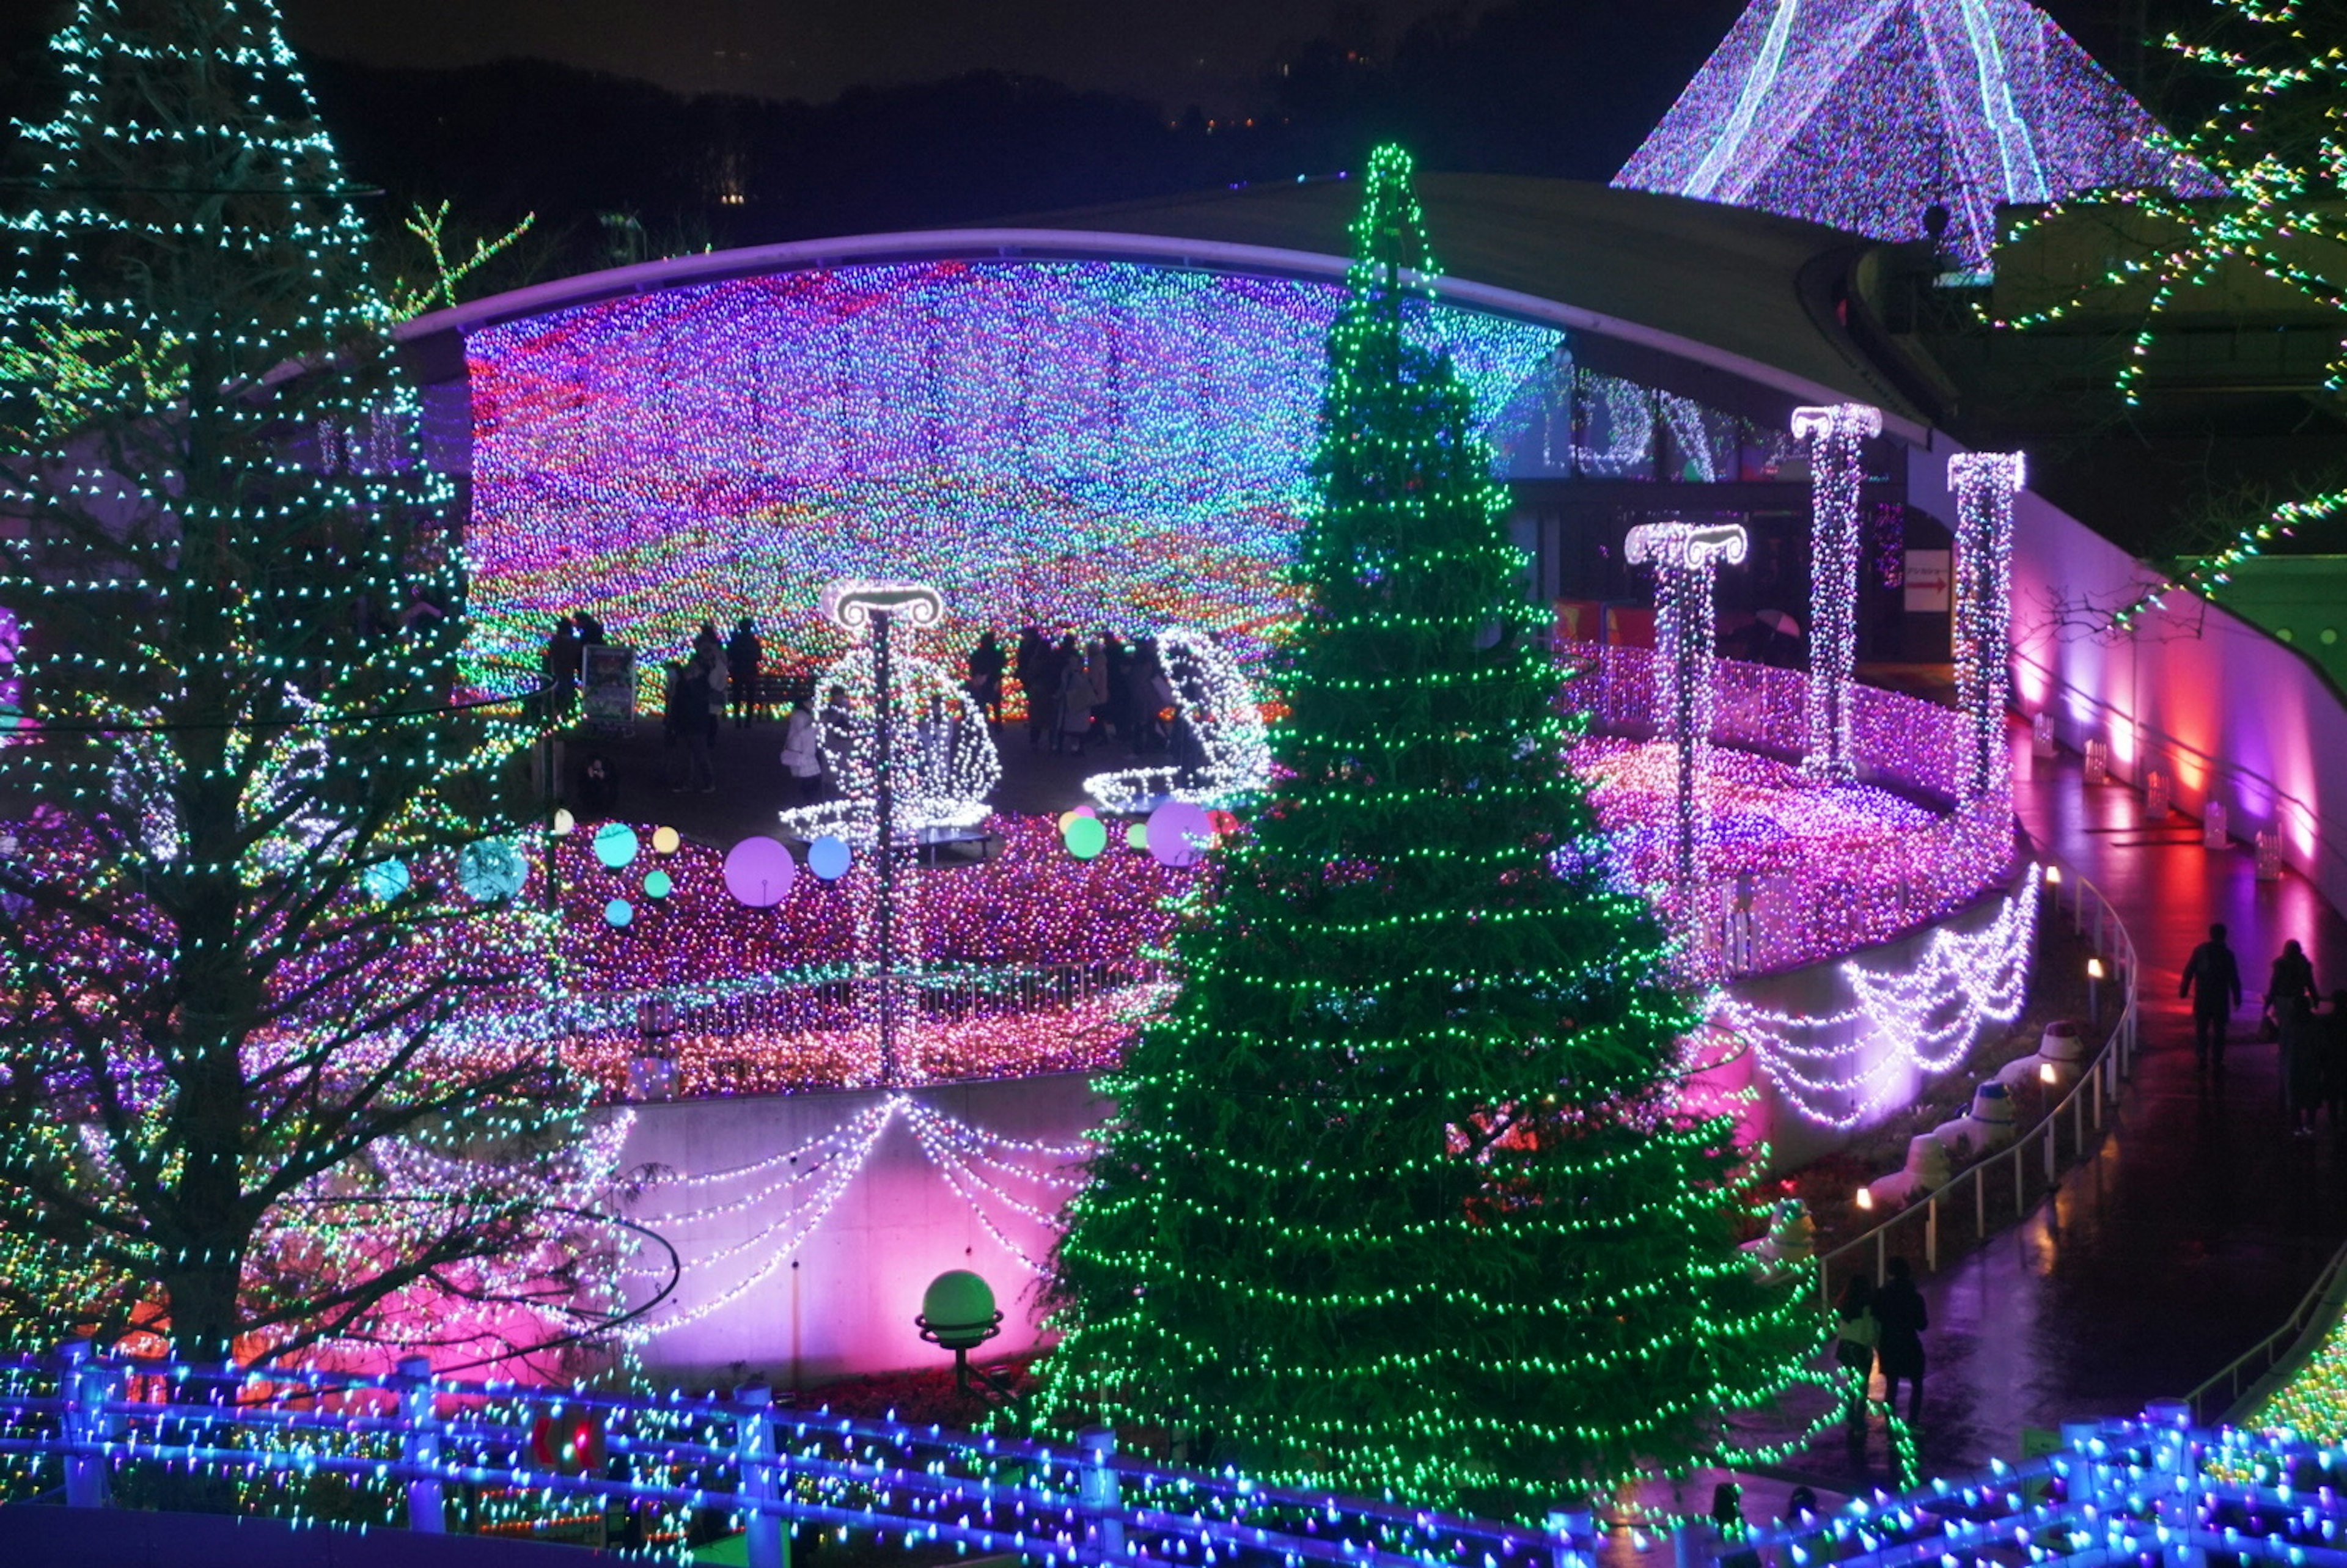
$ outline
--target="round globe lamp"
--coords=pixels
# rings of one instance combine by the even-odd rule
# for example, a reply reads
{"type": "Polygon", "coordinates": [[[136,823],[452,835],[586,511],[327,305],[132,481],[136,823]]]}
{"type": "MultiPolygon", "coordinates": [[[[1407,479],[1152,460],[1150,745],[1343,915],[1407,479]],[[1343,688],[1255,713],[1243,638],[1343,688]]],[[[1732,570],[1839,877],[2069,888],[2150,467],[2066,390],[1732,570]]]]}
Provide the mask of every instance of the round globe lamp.
{"type": "Polygon", "coordinates": [[[969,1353],[999,1333],[1003,1316],[987,1282],[973,1271],[956,1268],[937,1276],[924,1293],[921,1311],[914,1320],[921,1338],[955,1353],[958,1388],[988,1398],[1008,1398],[1010,1390],[983,1370],[970,1366],[969,1353]]]}

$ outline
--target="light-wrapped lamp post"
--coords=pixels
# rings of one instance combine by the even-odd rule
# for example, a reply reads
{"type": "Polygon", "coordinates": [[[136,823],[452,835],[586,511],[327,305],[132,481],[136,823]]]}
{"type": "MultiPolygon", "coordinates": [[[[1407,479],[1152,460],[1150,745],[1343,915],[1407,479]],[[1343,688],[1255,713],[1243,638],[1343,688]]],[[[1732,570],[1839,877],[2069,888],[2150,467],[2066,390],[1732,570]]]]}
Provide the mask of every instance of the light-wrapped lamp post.
{"type": "Polygon", "coordinates": [[[1707,823],[1704,783],[1713,707],[1713,668],[1716,643],[1715,575],[1718,565],[1742,563],[1748,545],[1741,525],[1670,520],[1637,525],[1627,535],[1624,553],[1629,563],[1652,565],[1656,574],[1656,659],[1655,682],[1655,723],[1658,736],[1671,742],[1676,751],[1674,876],[1682,920],[1693,922],[1702,871],[1700,844],[1707,823]]]}
{"type": "Polygon", "coordinates": [[[1881,431],[1881,411],[1868,405],[1850,403],[1797,408],[1790,422],[1793,434],[1809,445],[1812,489],[1810,649],[1807,770],[1827,782],[1855,778],[1851,712],[1860,533],[1860,503],[1864,474],[1862,442],[1881,431]]]}
{"type": "Polygon", "coordinates": [[[2009,751],[2004,732],[2008,698],[2014,498],[2025,481],[2025,461],[2020,453],[1963,453],[1948,458],[1948,477],[1957,503],[1953,582],[1953,651],[1959,711],[1965,716],[1964,755],[1959,758],[1955,782],[1964,799],[1973,800],[2003,794],[2008,787],[2009,751]]]}

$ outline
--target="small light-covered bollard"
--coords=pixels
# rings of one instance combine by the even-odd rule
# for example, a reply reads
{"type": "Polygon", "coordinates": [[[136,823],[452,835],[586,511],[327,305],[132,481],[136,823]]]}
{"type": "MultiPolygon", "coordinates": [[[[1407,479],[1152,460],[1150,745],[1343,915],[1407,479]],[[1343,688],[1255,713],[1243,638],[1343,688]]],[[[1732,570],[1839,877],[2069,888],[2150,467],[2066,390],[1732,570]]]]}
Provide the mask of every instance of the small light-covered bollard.
{"type": "Polygon", "coordinates": [[[2052,758],[2056,753],[2054,717],[2050,711],[2042,710],[2033,716],[2031,723],[2032,755],[2040,758],[2052,758]]]}
{"type": "Polygon", "coordinates": [[[1112,1464],[1116,1446],[1114,1430],[1106,1425],[1083,1428],[1076,1441],[1083,1457],[1080,1483],[1080,1503],[1088,1519],[1087,1532],[1094,1540],[1102,1560],[1121,1559],[1125,1553],[1118,1477],[1112,1464]]]}
{"type": "Polygon", "coordinates": [[[2258,831],[2254,843],[2255,849],[2256,878],[2260,881],[2279,881],[2281,875],[2281,849],[2278,833],[2271,829],[2258,831]]]}
{"type": "Polygon", "coordinates": [[[2229,846],[2229,836],[2228,829],[2228,810],[2222,802],[2212,799],[2205,804],[2202,828],[2202,845],[2209,849],[2223,849],[2229,846]]]}
{"type": "Polygon", "coordinates": [[[2147,821],[2155,824],[2164,822],[2171,810],[2172,801],[2172,779],[2165,768],[2153,768],[2147,771],[2145,777],[2144,809],[2147,821]]]}
{"type": "MultiPolygon", "coordinates": [[[[773,1414],[771,1388],[762,1381],[737,1386],[733,1394],[736,1407],[736,1458],[743,1496],[754,1504],[772,1504],[782,1497],[779,1458],[773,1414]]],[[[779,1513],[771,1507],[753,1506],[744,1511],[746,1559],[749,1568],[787,1568],[787,1537],[779,1513]]]]}
{"type": "Polygon", "coordinates": [[[403,1461],[425,1474],[411,1474],[405,1485],[409,1531],[417,1533],[443,1534],[446,1529],[443,1483],[438,1474],[441,1456],[441,1440],[430,1361],[423,1357],[408,1357],[397,1362],[403,1461]]]}
{"type": "Polygon", "coordinates": [[[91,1341],[73,1338],[58,1346],[60,1391],[67,1401],[61,1422],[68,1447],[65,1463],[67,1503],[71,1507],[101,1508],[109,1504],[108,1462],[103,1451],[111,1426],[104,1405],[118,1394],[120,1371],[97,1356],[91,1341]]]}
{"type": "Polygon", "coordinates": [[[2086,784],[2092,785],[2106,784],[2109,781],[2109,757],[2107,742],[2100,738],[2090,738],[2086,742],[2084,749],[2084,779],[2086,784]]]}

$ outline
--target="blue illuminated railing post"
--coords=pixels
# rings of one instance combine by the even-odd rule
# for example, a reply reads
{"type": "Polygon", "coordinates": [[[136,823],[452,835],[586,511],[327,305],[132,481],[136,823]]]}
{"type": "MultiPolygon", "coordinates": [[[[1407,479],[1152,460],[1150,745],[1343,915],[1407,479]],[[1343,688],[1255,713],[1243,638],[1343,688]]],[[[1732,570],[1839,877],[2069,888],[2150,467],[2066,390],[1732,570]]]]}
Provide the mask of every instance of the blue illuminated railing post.
{"type": "Polygon", "coordinates": [[[1080,1487],[1080,1503],[1087,1517],[1087,1535],[1092,1537],[1099,1561],[1107,1562],[1122,1559],[1125,1555],[1119,1480],[1111,1463],[1116,1449],[1115,1430],[1107,1425],[1084,1428],[1078,1436],[1078,1447],[1083,1456],[1080,1487]]]}
{"type": "MultiPolygon", "coordinates": [[[[764,1383],[751,1383],[734,1389],[734,1401],[737,1405],[735,1441],[741,1495],[755,1503],[774,1504],[780,1497],[778,1450],[772,1409],[772,1389],[764,1383]]],[[[780,1515],[774,1508],[753,1506],[744,1512],[747,1568],[786,1568],[786,1538],[780,1515]]]]}
{"type": "Polygon", "coordinates": [[[411,1472],[405,1485],[408,1530],[415,1532],[437,1534],[446,1532],[444,1490],[438,1472],[441,1457],[441,1435],[436,1417],[436,1392],[428,1358],[412,1356],[398,1361],[402,1458],[411,1472]]]}
{"type": "Polygon", "coordinates": [[[65,1486],[67,1506],[82,1508],[106,1508],[109,1500],[108,1460],[103,1451],[109,1427],[104,1404],[119,1392],[120,1371],[96,1356],[92,1343],[86,1339],[72,1339],[59,1345],[60,1383],[65,1403],[60,1420],[66,1443],[65,1486]]]}
{"type": "Polygon", "coordinates": [[[1591,1568],[1592,1557],[1578,1543],[1593,1536],[1594,1515],[1585,1512],[1553,1511],[1545,1517],[1546,1531],[1551,1542],[1551,1568],[1591,1568]]]}

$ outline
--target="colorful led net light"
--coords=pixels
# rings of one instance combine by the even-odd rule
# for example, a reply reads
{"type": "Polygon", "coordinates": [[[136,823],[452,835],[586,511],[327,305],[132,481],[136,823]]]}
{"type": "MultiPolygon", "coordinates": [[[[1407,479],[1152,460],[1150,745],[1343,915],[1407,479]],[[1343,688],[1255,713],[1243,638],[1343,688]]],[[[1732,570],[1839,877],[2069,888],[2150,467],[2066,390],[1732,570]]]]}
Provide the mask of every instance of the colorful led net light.
{"type": "Polygon", "coordinates": [[[1923,239],[1926,209],[1942,205],[1951,215],[1945,243],[1953,261],[1984,263],[1996,239],[1999,204],[2039,204],[2093,189],[2168,187],[2185,196],[2219,193],[2205,170],[2175,154],[2153,119],[2050,17],[2026,0],[1754,0],[1613,183],[1621,187],[1687,196],[1800,218],[1884,240],[1923,239]]]}
{"type": "MultiPolygon", "coordinates": [[[[759,1092],[869,1081],[872,1065],[856,995],[857,909],[870,896],[868,858],[835,883],[801,875],[787,897],[768,909],[744,907],[727,891],[719,851],[686,843],[662,860],[671,891],[641,906],[624,932],[602,925],[603,901],[635,886],[636,866],[606,866],[581,835],[553,841],[565,994],[534,1007],[456,1020],[454,1036],[486,1050],[501,1043],[560,1037],[564,1059],[615,1098],[629,1094],[630,1061],[650,1049],[675,1064],[668,1093],[759,1092]]],[[[1174,897],[1194,886],[1200,874],[1126,845],[1088,861],[1070,856],[1051,817],[996,817],[985,825],[1003,842],[1000,855],[982,864],[938,869],[923,876],[917,970],[910,982],[921,1008],[922,1074],[930,1081],[1095,1069],[1110,1064],[1137,1023],[1163,999],[1155,954],[1172,930],[1174,897]]]]}
{"type": "MultiPolygon", "coordinates": [[[[1703,856],[1716,900],[1733,898],[1749,918],[1747,949],[1730,967],[1751,973],[1802,967],[1888,939],[1960,908],[2005,873],[2012,861],[2013,825],[2002,798],[1959,801],[1954,774],[1963,751],[1963,719],[1951,709],[1859,684],[1850,692],[1853,757],[1881,786],[1826,783],[1780,759],[1803,755],[1809,729],[1809,678],[1801,671],[1715,659],[1708,804],[1721,816],[1706,830],[1703,856]]],[[[1629,886],[1654,886],[1669,880],[1674,766],[1662,747],[1624,739],[1648,733],[1662,660],[1654,650],[1566,642],[1557,649],[1568,670],[1562,698],[1566,710],[1588,714],[1591,733],[1574,745],[1570,763],[1593,780],[1593,803],[1617,847],[1622,876],[1629,886]]]]}
{"type": "MultiPolygon", "coordinates": [[[[554,617],[591,602],[615,641],[653,651],[684,647],[702,618],[758,617],[776,664],[829,656],[841,638],[816,615],[815,590],[831,578],[916,573],[938,587],[973,627],[1194,624],[1252,648],[1293,600],[1284,582],[1308,486],[1306,470],[1325,373],[1324,342],[1343,291],[1330,285],[1121,263],[942,261],[811,271],[682,287],[487,327],[467,339],[475,419],[473,513],[467,534],[477,654],[535,661],[554,617]]],[[[1488,414],[1498,410],[1563,339],[1555,331],[1440,306],[1428,319],[1488,414]]]]}

